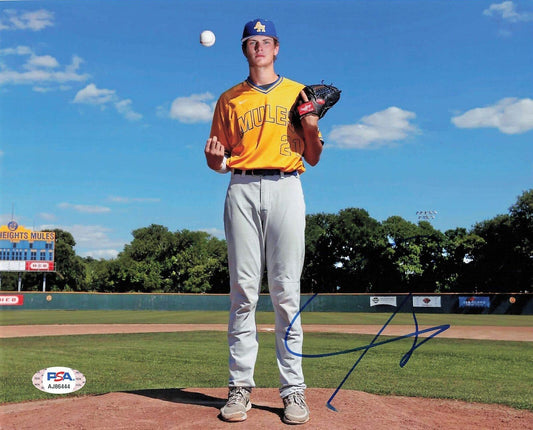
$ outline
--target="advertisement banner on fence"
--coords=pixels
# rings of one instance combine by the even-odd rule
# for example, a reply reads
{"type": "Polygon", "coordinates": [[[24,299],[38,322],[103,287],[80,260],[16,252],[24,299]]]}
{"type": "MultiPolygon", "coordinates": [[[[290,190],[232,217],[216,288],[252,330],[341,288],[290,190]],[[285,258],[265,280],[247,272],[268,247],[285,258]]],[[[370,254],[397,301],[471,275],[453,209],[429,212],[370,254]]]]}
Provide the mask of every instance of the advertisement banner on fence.
{"type": "Polygon", "coordinates": [[[4,294],[0,295],[0,306],[11,306],[15,305],[19,306],[23,305],[24,301],[24,295],[20,294],[4,294]]]}
{"type": "Polygon", "coordinates": [[[413,299],[413,307],[438,308],[442,307],[441,306],[441,297],[439,296],[414,296],[413,299]]]}
{"type": "Polygon", "coordinates": [[[490,297],[484,296],[459,296],[459,308],[490,308],[490,297]]]}
{"type": "Polygon", "coordinates": [[[385,305],[393,306],[396,307],[397,305],[397,300],[396,296],[371,296],[370,299],[370,306],[385,305]]]}

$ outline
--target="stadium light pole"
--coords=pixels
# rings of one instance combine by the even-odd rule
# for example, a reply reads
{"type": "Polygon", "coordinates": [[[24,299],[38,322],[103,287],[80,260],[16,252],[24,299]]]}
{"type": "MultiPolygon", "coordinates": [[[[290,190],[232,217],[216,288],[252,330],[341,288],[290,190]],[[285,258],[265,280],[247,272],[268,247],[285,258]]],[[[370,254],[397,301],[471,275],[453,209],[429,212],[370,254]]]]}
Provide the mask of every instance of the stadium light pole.
{"type": "Polygon", "coordinates": [[[436,210],[417,210],[416,213],[418,220],[426,220],[428,221],[436,218],[437,212],[436,210]]]}

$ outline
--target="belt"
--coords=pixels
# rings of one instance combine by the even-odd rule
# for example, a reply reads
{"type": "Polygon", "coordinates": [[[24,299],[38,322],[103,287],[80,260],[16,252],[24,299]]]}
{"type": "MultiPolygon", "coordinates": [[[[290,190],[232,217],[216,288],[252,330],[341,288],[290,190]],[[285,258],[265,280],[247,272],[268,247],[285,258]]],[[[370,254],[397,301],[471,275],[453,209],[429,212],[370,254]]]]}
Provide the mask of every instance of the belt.
{"type": "Polygon", "coordinates": [[[297,171],[284,172],[278,169],[253,169],[249,170],[233,169],[234,174],[246,175],[257,176],[293,176],[297,175],[297,171]]]}

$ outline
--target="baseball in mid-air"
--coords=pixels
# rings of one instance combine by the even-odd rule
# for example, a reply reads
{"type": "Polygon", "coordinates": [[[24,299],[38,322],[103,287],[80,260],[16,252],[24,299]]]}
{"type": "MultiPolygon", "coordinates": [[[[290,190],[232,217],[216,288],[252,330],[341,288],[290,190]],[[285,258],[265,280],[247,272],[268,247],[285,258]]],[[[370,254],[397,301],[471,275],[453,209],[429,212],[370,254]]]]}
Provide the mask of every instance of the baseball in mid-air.
{"type": "Polygon", "coordinates": [[[208,47],[214,45],[216,39],[215,35],[212,31],[208,30],[206,30],[201,32],[200,37],[200,42],[203,46],[208,47]]]}

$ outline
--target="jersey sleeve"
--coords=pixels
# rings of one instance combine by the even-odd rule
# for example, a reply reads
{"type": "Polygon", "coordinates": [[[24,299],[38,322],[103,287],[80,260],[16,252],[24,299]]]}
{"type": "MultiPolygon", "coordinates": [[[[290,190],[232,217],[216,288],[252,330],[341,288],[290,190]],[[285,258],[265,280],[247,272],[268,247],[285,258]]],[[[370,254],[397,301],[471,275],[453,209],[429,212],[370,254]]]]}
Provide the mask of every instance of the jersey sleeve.
{"type": "Polygon", "coordinates": [[[221,96],[217,102],[214,112],[211,128],[210,137],[217,136],[218,141],[223,145],[228,152],[231,152],[232,144],[232,140],[228,132],[231,129],[230,124],[227,123],[228,119],[227,104],[221,96]]]}

